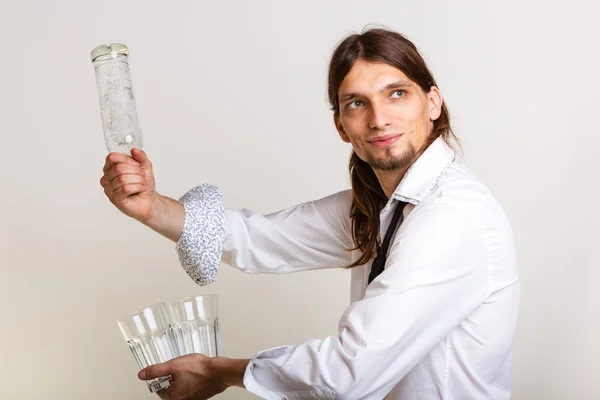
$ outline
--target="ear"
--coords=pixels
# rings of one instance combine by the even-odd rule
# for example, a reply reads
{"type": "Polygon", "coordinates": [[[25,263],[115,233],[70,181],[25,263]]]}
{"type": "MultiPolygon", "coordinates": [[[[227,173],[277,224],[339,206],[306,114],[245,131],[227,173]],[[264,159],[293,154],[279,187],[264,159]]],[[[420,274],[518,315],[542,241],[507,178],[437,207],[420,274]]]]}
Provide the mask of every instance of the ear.
{"type": "Polygon", "coordinates": [[[337,130],[342,140],[347,143],[350,143],[350,140],[343,127],[339,118],[339,116],[334,115],[334,123],[337,130]]]}
{"type": "Polygon", "coordinates": [[[429,110],[429,116],[431,121],[435,121],[440,117],[443,103],[443,98],[439,90],[436,86],[432,86],[429,92],[427,93],[429,110]]]}

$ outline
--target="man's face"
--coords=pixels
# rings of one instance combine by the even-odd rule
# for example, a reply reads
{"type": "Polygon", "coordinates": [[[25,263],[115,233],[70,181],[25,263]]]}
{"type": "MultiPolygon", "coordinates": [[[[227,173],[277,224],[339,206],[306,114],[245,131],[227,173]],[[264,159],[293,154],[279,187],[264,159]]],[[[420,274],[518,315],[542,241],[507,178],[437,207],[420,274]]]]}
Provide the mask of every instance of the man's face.
{"type": "Polygon", "coordinates": [[[389,171],[400,170],[410,165],[422,149],[432,131],[433,123],[441,113],[442,98],[437,87],[432,87],[429,93],[424,93],[416,83],[408,79],[404,73],[392,66],[382,63],[375,63],[357,60],[339,88],[338,95],[340,109],[339,116],[335,118],[336,127],[342,139],[346,142],[351,143],[358,156],[376,170],[389,171]]]}

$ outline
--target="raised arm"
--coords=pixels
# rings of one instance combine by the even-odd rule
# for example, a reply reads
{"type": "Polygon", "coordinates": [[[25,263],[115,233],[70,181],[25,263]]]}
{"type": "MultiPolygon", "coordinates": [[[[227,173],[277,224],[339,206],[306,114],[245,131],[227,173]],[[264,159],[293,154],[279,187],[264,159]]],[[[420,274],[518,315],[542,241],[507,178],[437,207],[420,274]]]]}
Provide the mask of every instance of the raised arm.
{"type": "Polygon", "coordinates": [[[207,255],[219,253],[221,261],[248,273],[285,273],[313,269],[342,267],[350,264],[357,253],[348,250],[353,247],[350,231],[350,221],[348,216],[351,199],[351,191],[345,191],[265,215],[245,209],[225,208],[218,188],[211,185],[201,185],[191,190],[180,199],[185,208],[185,223],[181,237],[176,245],[183,268],[199,283],[212,281],[216,272],[202,267],[210,262],[206,259],[207,255]]]}

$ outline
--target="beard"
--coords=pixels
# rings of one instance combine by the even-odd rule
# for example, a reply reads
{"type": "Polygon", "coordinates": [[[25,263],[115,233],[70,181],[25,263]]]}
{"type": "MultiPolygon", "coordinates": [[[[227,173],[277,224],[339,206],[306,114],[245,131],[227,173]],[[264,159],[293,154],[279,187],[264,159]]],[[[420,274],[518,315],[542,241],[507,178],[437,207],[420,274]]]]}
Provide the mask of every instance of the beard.
{"type": "Polygon", "coordinates": [[[377,157],[371,153],[367,153],[367,162],[374,170],[387,171],[393,171],[407,169],[413,162],[417,155],[417,150],[410,142],[406,151],[399,156],[393,156],[390,149],[386,149],[384,156],[377,157]]]}

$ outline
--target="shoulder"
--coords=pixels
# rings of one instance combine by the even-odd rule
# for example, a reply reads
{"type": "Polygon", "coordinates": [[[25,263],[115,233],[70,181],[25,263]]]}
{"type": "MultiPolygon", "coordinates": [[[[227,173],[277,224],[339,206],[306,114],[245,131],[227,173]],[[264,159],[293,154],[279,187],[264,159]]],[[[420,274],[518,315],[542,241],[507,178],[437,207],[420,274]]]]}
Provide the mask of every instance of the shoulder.
{"type": "Polygon", "coordinates": [[[490,270],[499,280],[506,276],[507,282],[518,276],[514,235],[507,215],[488,187],[478,179],[475,175],[464,163],[458,162],[448,166],[427,197],[413,208],[407,217],[405,229],[411,243],[424,249],[435,249],[447,253],[455,253],[458,258],[461,252],[476,253],[486,260],[490,270]]]}
{"type": "Polygon", "coordinates": [[[472,241],[482,242],[489,229],[510,230],[506,215],[490,191],[461,160],[457,159],[455,163],[449,165],[425,197],[410,210],[405,221],[406,229],[419,234],[417,235],[437,236],[436,232],[447,236],[447,241],[454,242],[468,238],[472,241]]]}
{"type": "Polygon", "coordinates": [[[444,210],[449,213],[455,213],[465,218],[473,219],[481,222],[486,221],[491,222],[494,220],[507,222],[505,212],[488,187],[476,176],[472,170],[468,168],[461,158],[457,157],[457,159],[446,168],[428,195],[416,208],[427,209],[431,207],[444,210]]]}

